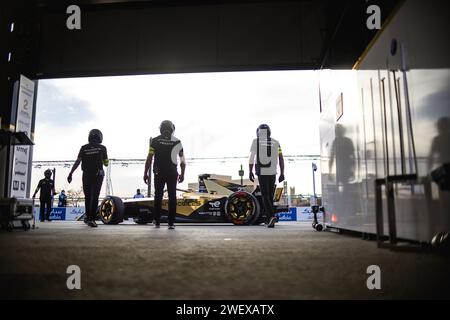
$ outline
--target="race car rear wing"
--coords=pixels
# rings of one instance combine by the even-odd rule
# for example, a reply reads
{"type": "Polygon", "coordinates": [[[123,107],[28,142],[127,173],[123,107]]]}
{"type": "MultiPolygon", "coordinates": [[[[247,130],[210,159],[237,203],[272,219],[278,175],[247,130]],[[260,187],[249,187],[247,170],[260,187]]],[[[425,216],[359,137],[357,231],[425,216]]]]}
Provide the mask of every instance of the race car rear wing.
{"type": "Polygon", "coordinates": [[[278,202],[282,199],[281,198],[283,191],[284,188],[282,187],[280,187],[275,189],[274,198],[274,202],[278,202]]]}

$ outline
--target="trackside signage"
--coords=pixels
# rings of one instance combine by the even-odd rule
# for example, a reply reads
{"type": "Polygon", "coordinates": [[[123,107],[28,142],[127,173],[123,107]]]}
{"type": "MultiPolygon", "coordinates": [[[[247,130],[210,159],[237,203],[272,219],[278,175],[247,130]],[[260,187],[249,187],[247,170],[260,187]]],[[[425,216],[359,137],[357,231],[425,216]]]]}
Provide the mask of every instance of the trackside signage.
{"type": "MultiPolygon", "coordinates": [[[[30,182],[29,164],[31,160],[31,146],[23,146],[19,145],[14,147],[12,154],[12,167],[10,193],[10,197],[22,198],[26,198],[27,187],[30,182]]],[[[20,77],[19,89],[17,103],[16,132],[24,132],[31,140],[31,135],[33,114],[35,83],[22,75],[20,77]]]]}
{"type": "MultiPolygon", "coordinates": [[[[50,218],[52,220],[58,220],[75,221],[81,218],[81,217],[85,212],[85,207],[53,207],[51,211],[50,218]]],[[[39,217],[40,212],[40,208],[35,206],[34,211],[35,217],[39,217]]]]}

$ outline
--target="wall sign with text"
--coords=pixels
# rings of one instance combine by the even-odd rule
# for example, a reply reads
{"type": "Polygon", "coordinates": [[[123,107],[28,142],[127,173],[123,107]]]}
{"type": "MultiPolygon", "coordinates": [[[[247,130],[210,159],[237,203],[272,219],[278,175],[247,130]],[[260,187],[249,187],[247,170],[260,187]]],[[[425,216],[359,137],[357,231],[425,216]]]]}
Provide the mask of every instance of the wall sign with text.
{"type": "MultiPolygon", "coordinates": [[[[14,147],[12,155],[13,157],[11,179],[10,197],[22,198],[26,198],[27,189],[28,183],[30,183],[31,174],[29,171],[29,166],[31,159],[31,146],[18,145],[14,147]]],[[[31,140],[31,135],[34,107],[35,87],[35,83],[31,80],[21,75],[20,77],[19,88],[17,103],[16,132],[24,132],[31,140]]]]}

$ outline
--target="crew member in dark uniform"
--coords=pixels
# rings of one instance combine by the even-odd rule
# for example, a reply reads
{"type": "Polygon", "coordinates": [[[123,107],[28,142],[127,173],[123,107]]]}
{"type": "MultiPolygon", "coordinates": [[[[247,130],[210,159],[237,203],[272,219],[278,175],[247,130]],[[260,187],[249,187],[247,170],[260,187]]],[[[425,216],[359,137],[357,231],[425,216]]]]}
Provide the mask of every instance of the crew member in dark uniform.
{"type": "Polygon", "coordinates": [[[161,135],[152,139],[148,156],[145,164],[144,181],[148,185],[148,172],[151,166],[154,156],[155,160],[153,167],[155,192],[154,205],[154,219],[155,227],[159,229],[160,223],[161,209],[164,187],[167,184],[169,202],[168,207],[168,229],[175,229],[174,225],[176,212],[176,184],[184,181],[185,167],[185,162],[183,148],[180,140],[174,137],[173,134],[175,127],[171,121],[165,119],[160,126],[160,131],[161,135]],[[178,157],[180,158],[181,173],[178,175],[177,169],[178,157]]]}
{"type": "Polygon", "coordinates": [[[249,179],[253,182],[255,178],[253,172],[253,168],[255,165],[255,170],[258,177],[259,184],[263,202],[263,206],[266,214],[266,219],[265,223],[268,228],[272,228],[275,226],[276,218],[274,214],[273,203],[277,170],[277,162],[279,162],[280,170],[279,182],[284,181],[284,160],[279,142],[271,137],[271,132],[270,127],[266,124],[261,124],[257,129],[257,138],[253,140],[249,164],[249,179]]]}
{"type": "Polygon", "coordinates": [[[67,195],[65,194],[65,190],[62,190],[59,196],[58,201],[58,207],[66,207],[67,205],[67,195]]]}
{"type": "Polygon", "coordinates": [[[136,193],[133,198],[137,199],[146,197],[140,192],[140,189],[137,189],[136,193]]]}
{"type": "Polygon", "coordinates": [[[106,147],[102,145],[103,136],[100,130],[96,129],[92,129],[89,133],[88,140],[88,144],[82,146],[79,152],[78,157],[71,170],[67,178],[68,182],[71,183],[73,173],[81,163],[83,174],[82,179],[83,185],[83,189],[85,196],[85,207],[86,215],[85,222],[91,227],[97,227],[96,221],[96,216],[99,196],[105,173],[104,174],[103,165],[108,166],[109,162],[106,147]]]}
{"type": "Polygon", "coordinates": [[[33,200],[40,189],[40,221],[43,222],[46,220],[51,221],[50,217],[52,206],[52,200],[55,193],[54,182],[51,178],[52,172],[49,168],[44,173],[45,178],[40,180],[36,189],[33,195],[33,200]]]}

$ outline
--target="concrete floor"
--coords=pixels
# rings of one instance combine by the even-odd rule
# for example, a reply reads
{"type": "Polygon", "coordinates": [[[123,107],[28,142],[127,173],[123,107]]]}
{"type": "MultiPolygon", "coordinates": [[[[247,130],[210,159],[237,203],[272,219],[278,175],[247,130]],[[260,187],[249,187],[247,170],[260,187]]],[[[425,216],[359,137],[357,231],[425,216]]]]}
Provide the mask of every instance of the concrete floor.
{"type": "Polygon", "coordinates": [[[80,222],[55,222],[40,224],[38,229],[29,231],[15,230],[10,233],[0,231],[0,298],[113,299],[304,299],[373,299],[450,298],[450,260],[444,257],[425,253],[402,253],[377,248],[375,242],[329,232],[318,233],[312,229],[309,223],[280,223],[273,229],[267,229],[262,226],[242,227],[230,225],[206,225],[178,224],[176,230],[169,230],[163,225],[161,229],[154,229],[151,225],[141,226],[131,223],[115,226],[99,225],[98,229],[91,229],[80,222]],[[70,265],[78,265],[81,269],[81,290],[68,290],[66,286],[66,268],[70,265]],[[367,290],[367,266],[376,264],[381,268],[381,290],[367,290]]]}

